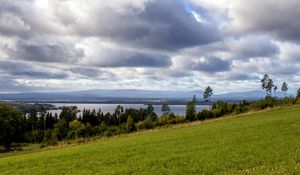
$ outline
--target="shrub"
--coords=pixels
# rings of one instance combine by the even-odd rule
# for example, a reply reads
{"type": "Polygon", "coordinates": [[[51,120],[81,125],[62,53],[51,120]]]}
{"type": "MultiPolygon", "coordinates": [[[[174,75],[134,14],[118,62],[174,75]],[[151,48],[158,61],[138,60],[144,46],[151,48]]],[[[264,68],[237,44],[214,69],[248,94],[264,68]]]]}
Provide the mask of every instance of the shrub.
{"type": "Polygon", "coordinates": [[[107,137],[111,137],[113,134],[111,130],[109,129],[107,130],[106,130],[104,135],[107,137]]]}
{"type": "Polygon", "coordinates": [[[44,136],[42,144],[43,142],[43,145],[57,145],[58,143],[57,135],[53,130],[49,129],[47,131],[46,129],[44,136]]]}
{"type": "Polygon", "coordinates": [[[163,115],[161,116],[158,118],[157,118],[155,122],[157,126],[162,126],[167,124],[168,123],[168,119],[167,116],[163,115]]]}
{"type": "Polygon", "coordinates": [[[130,116],[129,115],[127,119],[126,128],[127,132],[131,132],[136,130],[136,128],[133,118],[130,116]]]}
{"type": "Polygon", "coordinates": [[[136,126],[136,127],[138,130],[139,131],[144,129],[144,123],[141,121],[137,123],[136,126]]]}
{"type": "Polygon", "coordinates": [[[155,125],[154,123],[149,116],[143,121],[144,128],[147,129],[153,129],[155,125]]]}

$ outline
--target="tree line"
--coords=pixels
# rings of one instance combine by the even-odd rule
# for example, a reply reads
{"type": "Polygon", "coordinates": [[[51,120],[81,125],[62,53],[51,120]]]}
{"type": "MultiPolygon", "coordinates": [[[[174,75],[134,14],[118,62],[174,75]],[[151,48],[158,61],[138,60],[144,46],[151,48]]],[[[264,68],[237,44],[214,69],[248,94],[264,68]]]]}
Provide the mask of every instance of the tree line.
{"type": "MultiPolygon", "coordinates": [[[[276,93],[278,89],[278,88],[274,83],[272,79],[270,78],[268,74],[265,74],[261,80],[261,85],[262,89],[266,91],[266,97],[271,96],[272,96],[272,92],[274,92],[276,98],[276,93]]],[[[281,86],[281,91],[284,93],[285,97],[288,90],[288,84],[284,81],[281,86]]]]}
{"type": "Polygon", "coordinates": [[[154,111],[154,107],[150,104],[145,108],[136,109],[132,108],[124,109],[122,106],[118,105],[113,113],[103,113],[100,109],[96,110],[96,109],[91,110],[85,109],[81,111],[78,110],[76,106],[65,106],[61,108],[61,112],[59,115],[50,113],[45,111],[38,112],[33,108],[29,114],[30,115],[26,115],[9,105],[0,104],[0,146],[3,145],[7,151],[11,148],[12,143],[41,143],[45,146],[50,145],[55,145],[60,141],[72,139],[84,138],[85,139],[94,136],[108,136],[117,135],[123,133],[129,133],[135,131],[154,128],[156,126],[162,126],[166,124],[172,124],[185,122],[185,117],[175,116],[170,110],[170,108],[166,102],[161,108],[163,115],[159,117],[157,115],[154,111]],[[79,111],[81,115],[78,116],[79,111]]]}

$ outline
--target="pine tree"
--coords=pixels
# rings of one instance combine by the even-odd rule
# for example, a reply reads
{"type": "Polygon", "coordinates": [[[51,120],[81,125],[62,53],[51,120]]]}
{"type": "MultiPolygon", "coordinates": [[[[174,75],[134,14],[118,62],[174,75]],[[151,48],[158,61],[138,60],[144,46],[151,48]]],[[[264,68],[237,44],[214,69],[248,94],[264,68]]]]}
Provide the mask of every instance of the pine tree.
{"type": "Polygon", "coordinates": [[[288,84],[284,81],[281,88],[282,92],[284,92],[285,97],[286,95],[287,90],[288,92],[288,84]]]}

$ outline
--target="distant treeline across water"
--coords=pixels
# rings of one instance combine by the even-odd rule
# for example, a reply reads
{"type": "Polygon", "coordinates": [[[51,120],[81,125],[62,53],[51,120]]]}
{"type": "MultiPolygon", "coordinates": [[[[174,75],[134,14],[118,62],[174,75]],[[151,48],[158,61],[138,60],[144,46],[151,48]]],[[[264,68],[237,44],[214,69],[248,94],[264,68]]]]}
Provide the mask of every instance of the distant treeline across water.
{"type": "MultiPolygon", "coordinates": [[[[128,108],[140,109],[141,108],[147,108],[147,105],[143,104],[101,104],[83,103],[50,103],[53,105],[57,107],[58,108],[65,106],[76,106],[81,112],[78,113],[79,116],[85,108],[87,110],[91,110],[95,109],[97,112],[99,108],[104,113],[114,113],[117,106],[120,105],[125,109],[128,108]]],[[[186,105],[169,105],[171,112],[175,114],[176,115],[185,115],[186,109],[186,105]]],[[[162,105],[153,105],[154,109],[154,112],[159,116],[163,114],[162,109],[161,111],[162,105]]],[[[204,109],[210,109],[211,106],[209,105],[197,105],[196,107],[197,111],[200,111],[204,109]]],[[[60,114],[61,110],[59,109],[55,110],[48,110],[48,112],[60,114]]]]}

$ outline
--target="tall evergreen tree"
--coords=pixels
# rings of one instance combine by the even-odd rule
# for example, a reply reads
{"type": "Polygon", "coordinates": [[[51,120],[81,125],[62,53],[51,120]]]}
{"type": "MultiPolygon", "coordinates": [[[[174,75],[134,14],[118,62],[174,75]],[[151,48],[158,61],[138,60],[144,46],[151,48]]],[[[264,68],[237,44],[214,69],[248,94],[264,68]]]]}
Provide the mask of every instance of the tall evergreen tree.
{"type": "Polygon", "coordinates": [[[32,132],[36,130],[37,129],[38,121],[37,113],[36,109],[32,108],[34,109],[31,109],[31,111],[29,115],[28,122],[31,126],[31,128],[32,132]]]}
{"type": "Polygon", "coordinates": [[[194,121],[196,118],[196,102],[195,95],[193,99],[193,100],[187,103],[186,108],[186,119],[190,121],[194,121]]]}
{"type": "Polygon", "coordinates": [[[297,91],[296,98],[299,99],[300,97],[300,87],[297,91]]]}
{"type": "Polygon", "coordinates": [[[261,80],[261,86],[263,90],[266,90],[266,96],[268,96],[268,89],[267,89],[270,78],[269,78],[268,74],[265,74],[261,80]]]}
{"type": "Polygon", "coordinates": [[[205,90],[203,96],[204,100],[206,101],[210,101],[210,97],[213,95],[213,91],[211,87],[209,85],[205,90]]]}
{"type": "Polygon", "coordinates": [[[278,89],[277,85],[276,87],[275,85],[273,90],[274,90],[275,99],[276,97],[276,93],[278,89]]]}
{"type": "Polygon", "coordinates": [[[170,108],[168,104],[167,103],[163,103],[161,109],[162,113],[166,113],[170,112],[170,108]]]}
{"type": "Polygon", "coordinates": [[[284,92],[285,97],[286,95],[287,90],[288,92],[288,84],[284,81],[281,88],[282,92],[284,92]]]}
{"type": "Polygon", "coordinates": [[[272,79],[269,79],[267,83],[266,89],[267,93],[267,96],[272,96],[272,91],[274,84],[272,79]]]}
{"type": "Polygon", "coordinates": [[[119,126],[121,123],[121,117],[124,112],[124,110],[122,106],[120,105],[119,104],[115,110],[115,113],[114,113],[116,116],[118,120],[119,126]]]}

